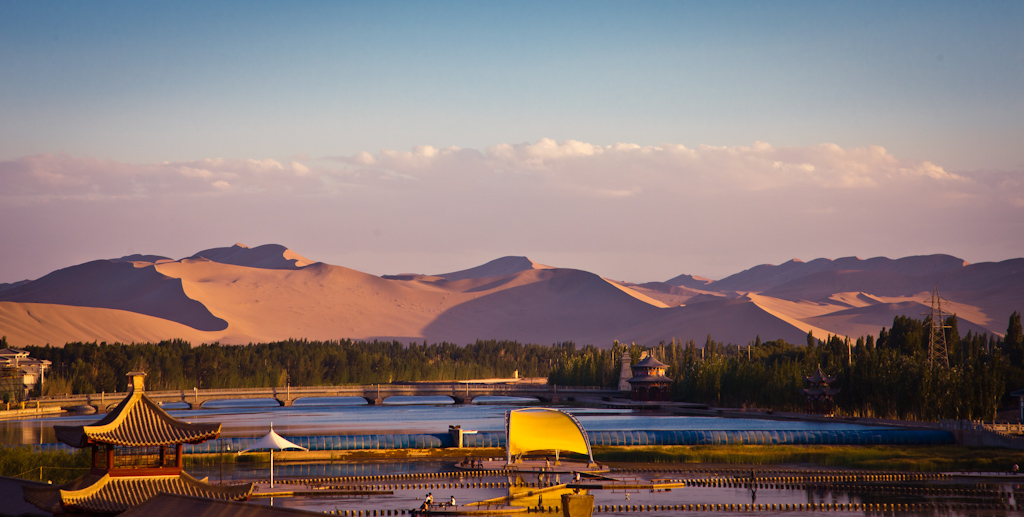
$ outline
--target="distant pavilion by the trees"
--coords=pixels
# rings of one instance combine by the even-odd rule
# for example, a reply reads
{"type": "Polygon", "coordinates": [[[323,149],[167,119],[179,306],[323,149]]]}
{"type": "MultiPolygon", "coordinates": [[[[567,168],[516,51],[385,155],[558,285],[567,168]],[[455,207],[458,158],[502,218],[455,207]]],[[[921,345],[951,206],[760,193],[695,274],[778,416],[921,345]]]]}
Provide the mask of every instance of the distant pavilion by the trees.
{"type": "Polygon", "coordinates": [[[840,392],[840,389],[834,388],[830,388],[828,385],[835,381],[835,377],[831,377],[824,373],[819,363],[817,370],[812,375],[803,377],[807,386],[802,391],[806,397],[806,412],[814,414],[832,415],[835,409],[834,396],[840,392]]]}
{"type": "Polygon", "coordinates": [[[672,379],[664,375],[668,366],[645,352],[646,357],[636,364],[631,366],[633,376],[628,381],[631,391],[631,401],[670,401],[670,388],[672,379]]]}

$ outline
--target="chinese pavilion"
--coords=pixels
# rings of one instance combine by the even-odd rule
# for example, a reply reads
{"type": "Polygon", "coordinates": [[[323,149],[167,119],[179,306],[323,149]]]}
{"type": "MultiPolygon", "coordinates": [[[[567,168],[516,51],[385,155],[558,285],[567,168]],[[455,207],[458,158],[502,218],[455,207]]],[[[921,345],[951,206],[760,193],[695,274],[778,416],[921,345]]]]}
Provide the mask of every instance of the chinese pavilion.
{"type": "Polygon", "coordinates": [[[91,468],[88,473],[62,486],[25,488],[25,499],[44,510],[55,513],[117,514],[138,505],[161,493],[166,493],[233,501],[248,500],[253,490],[253,484],[218,486],[194,478],[182,470],[183,445],[200,443],[219,436],[221,423],[191,424],[175,419],[144,393],[144,372],[131,372],[130,394],[104,418],[90,425],[76,426],[55,426],[56,437],[62,442],[76,448],[90,447],[92,452],[91,468]]]}
{"type": "Polygon", "coordinates": [[[670,401],[670,386],[673,380],[664,374],[669,365],[662,363],[645,352],[645,357],[639,362],[631,367],[633,375],[628,381],[631,388],[631,401],[670,401]]]}
{"type": "Polygon", "coordinates": [[[802,390],[806,397],[806,413],[829,415],[833,414],[835,407],[833,397],[840,392],[840,389],[834,388],[830,388],[829,384],[835,381],[835,378],[827,375],[823,372],[819,364],[817,370],[813,375],[804,377],[807,387],[802,390]]]}

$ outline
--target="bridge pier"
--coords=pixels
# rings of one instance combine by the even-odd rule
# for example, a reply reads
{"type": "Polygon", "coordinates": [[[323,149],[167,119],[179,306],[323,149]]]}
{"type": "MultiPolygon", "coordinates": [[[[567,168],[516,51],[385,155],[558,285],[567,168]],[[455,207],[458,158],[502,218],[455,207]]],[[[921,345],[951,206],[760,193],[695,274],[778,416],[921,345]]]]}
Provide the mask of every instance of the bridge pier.
{"type": "MultiPolygon", "coordinates": [[[[296,391],[296,398],[321,397],[362,397],[369,405],[380,406],[390,397],[423,396],[447,396],[457,404],[472,404],[475,399],[482,396],[534,397],[542,404],[591,399],[597,400],[623,396],[619,391],[595,387],[564,387],[539,384],[463,383],[437,383],[380,384],[357,386],[314,386],[232,389],[183,389],[147,392],[153,400],[160,403],[185,403],[189,409],[202,409],[207,401],[229,399],[274,399],[280,406],[291,407],[294,401],[290,391],[296,391]]],[[[127,393],[101,393],[90,394],[66,395],[62,397],[45,397],[38,399],[41,406],[72,407],[86,405],[96,407],[101,413],[118,404],[127,393]]]]}

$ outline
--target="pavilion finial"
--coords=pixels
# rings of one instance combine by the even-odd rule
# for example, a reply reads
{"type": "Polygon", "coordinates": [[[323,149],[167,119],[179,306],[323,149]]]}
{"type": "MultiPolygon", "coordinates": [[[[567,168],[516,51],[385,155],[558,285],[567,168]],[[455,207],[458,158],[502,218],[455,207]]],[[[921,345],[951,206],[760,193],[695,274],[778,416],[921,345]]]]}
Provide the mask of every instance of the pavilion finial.
{"type": "Polygon", "coordinates": [[[127,376],[129,376],[131,380],[129,387],[132,392],[138,391],[139,392],[145,392],[144,380],[146,373],[142,371],[134,371],[128,373],[127,376]]]}

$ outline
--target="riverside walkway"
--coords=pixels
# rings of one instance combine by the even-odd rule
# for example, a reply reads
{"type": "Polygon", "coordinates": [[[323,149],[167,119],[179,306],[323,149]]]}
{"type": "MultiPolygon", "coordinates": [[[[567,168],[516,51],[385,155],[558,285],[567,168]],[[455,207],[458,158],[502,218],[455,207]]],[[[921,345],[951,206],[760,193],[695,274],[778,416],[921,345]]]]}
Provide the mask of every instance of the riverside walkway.
{"type": "MultiPolygon", "coordinates": [[[[256,388],[147,391],[149,397],[159,403],[185,403],[192,409],[198,409],[208,402],[218,400],[259,399],[273,399],[283,406],[290,406],[298,399],[324,397],[361,397],[371,405],[379,405],[389,398],[399,396],[445,396],[451,398],[455,404],[468,404],[478,397],[495,396],[534,398],[543,403],[586,401],[596,402],[624,395],[619,390],[597,387],[561,386],[533,383],[471,383],[461,382],[439,383],[422,383],[333,386],[295,386],[256,388]]],[[[119,392],[43,397],[27,401],[26,408],[36,408],[60,407],[68,409],[80,406],[91,406],[100,411],[108,410],[129,394],[119,392]]]]}

